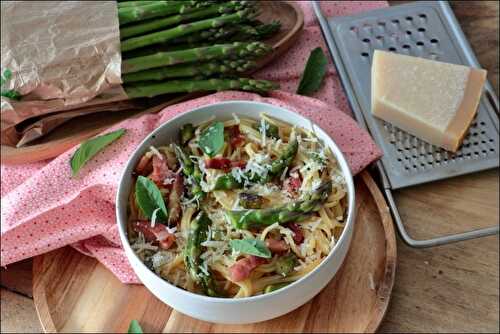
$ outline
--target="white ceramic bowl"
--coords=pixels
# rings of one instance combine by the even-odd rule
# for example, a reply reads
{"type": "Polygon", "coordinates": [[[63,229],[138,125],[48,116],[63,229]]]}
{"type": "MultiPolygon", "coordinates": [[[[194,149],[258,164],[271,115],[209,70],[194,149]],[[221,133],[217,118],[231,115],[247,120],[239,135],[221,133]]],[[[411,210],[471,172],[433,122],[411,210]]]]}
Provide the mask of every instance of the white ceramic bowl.
{"type": "Polygon", "coordinates": [[[149,135],[139,146],[129,159],[121,178],[116,200],[116,214],[121,241],[131,265],[142,283],[160,300],[182,313],[201,320],[219,323],[239,324],[263,321],[280,316],[291,311],[307,302],[325,287],[339,269],[347,253],[352,236],[355,217],[355,194],[352,176],[345,158],[335,143],[321,128],[302,116],[288,110],[268,104],[246,101],[231,101],[204,106],[184,113],[163,124],[149,135]],[[177,287],[164,280],[147,268],[135,254],[131,248],[126,235],[127,211],[127,201],[131,187],[132,172],[138,161],[151,145],[164,145],[176,140],[181,126],[187,123],[197,124],[214,116],[220,120],[231,119],[233,113],[240,117],[258,119],[261,111],[279,120],[311,130],[330,148],[337,159],[347,183],[348,211],[344,231],[331,252],[317,268],[296,282],[274,292],[262,295],[239,299],[216,298],[195,294],[177,287]]]}

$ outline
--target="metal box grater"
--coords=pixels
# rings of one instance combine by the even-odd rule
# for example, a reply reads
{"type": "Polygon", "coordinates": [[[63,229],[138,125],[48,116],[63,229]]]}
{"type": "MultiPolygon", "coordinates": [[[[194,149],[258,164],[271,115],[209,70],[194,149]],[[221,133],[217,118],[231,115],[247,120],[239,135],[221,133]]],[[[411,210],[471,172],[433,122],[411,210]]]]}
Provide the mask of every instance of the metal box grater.
{"type": "Polygon", "coordinates": [[[385,154],[377,164],[396,223],[404,240],[409,244],[416,247],[426,247],[498,233],[498,226],[429,240],[414,240],[406,233],[392,196],[391,190],[497,167],[499,166],[499,136],[498,101],[490,84],[486,83],[477,114],[459,151],[452,153],[427,143],[384,121],[371,115],[371,62],[374,49],[378,49],[452,63],[476,67],[480,67],[447,1],[419,1],[417,2],[375,10],[358,15],[331,18],[327,20],[322,14],[318,3],[314,2],[314,8],[338,72],[357,121],[370,132],[376,142],[385,154]]]}

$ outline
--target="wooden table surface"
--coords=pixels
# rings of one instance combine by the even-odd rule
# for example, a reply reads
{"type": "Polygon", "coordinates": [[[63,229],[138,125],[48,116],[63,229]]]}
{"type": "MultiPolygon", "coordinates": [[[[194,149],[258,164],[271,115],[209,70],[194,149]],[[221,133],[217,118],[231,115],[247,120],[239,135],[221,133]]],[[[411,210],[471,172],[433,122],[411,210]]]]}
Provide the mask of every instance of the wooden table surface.
{"type": "MultiPolygon", "coordinates": [[[[391,304],[386,317],[380,328],[381,332],[499,332],[499,240],[498,235],[436,248],[421,250],[409,248],[398,239],[398,266],[391,304]]],[[[396,193],[396,199],[403,219],[409,231],[414,237],[421,238],[493,225],[499,222],[499,170],[491,170],[484,172],[402,190],[396,193]]],[[[498,64],[499,50],[499,4],[494,1],[452,1],[452,7],[482,66],[488,70],[488,78],[499,96],[499,68],[498,64]]],[[[37,332],[41,330],[31,297],[31,259],[1,269],[1,332],[37,332]]]]}

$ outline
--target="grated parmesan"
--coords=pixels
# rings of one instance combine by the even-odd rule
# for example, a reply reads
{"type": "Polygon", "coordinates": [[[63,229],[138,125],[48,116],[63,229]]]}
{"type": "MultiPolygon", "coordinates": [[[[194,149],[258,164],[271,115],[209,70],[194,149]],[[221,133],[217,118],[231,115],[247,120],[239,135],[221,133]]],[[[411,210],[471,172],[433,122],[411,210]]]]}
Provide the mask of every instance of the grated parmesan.
{"type": "Polygon", "coordinates": [[[154,228],[156,223],[157,215],[157,214],[160,209],[161,208],[159,208],[155,209],[152,213],[151,218],[151,228],[154,228]]]}
{"type": "Polygon", "coordinates": [[[151,153],[152,151],[160,160],[164,160],[163,156],[154,146],[150,146],[151,153]]]}
{"type": "Polygon", "coordinates": [[[214,248],[225,247],[227,243],[223,241],[221,241],[207,240],[203,242],[202,241],[201,246],[214,248]]]}
{"type": "Polygon", "coordinates": [[[280,180],[283,181],[285,180],[286,174],[288,170],[288,165],[284,170],[280,177],[280,180]]]}
{"type": "Polygon", "coordinates": [[[236,114],[234,113],[232,113],[232,115],[237,124],[240,124],[240,120],[236,114]]]}
{"type": "Polygon", "coordinates": [[[160,251],[156,253],[151,257],[151,261],[154,269],[160,269],[160,267],[167,263],[171,261],[173,257],[171,253],[162,251],[160,251]]]}

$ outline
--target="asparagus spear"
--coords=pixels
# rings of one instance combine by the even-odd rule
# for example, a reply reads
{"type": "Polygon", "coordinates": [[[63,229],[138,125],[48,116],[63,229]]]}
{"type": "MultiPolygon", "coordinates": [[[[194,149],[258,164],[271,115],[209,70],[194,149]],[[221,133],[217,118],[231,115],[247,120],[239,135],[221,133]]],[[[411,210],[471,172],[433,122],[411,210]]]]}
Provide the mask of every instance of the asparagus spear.
{"type": "Polygon", "coordinates": [[[323,203],[328,198],[332,191],[332,181],[327,181],[322,184],[312,193],[308,195],[308,197],[300,201],[290,203],[279,208],[263,209],[255,209],[231,211],[227,211],[227,216],[235,227],[241,229],[247,229],[255,227],[267,226],[276,223],[283,224],[295,220],[299,220],[303,218],[308,214],[317,210],[319,205],[323,203]]]}
{"type": "Polygon", "coordinates": [[[239,182],[232,174],[227,174],[220,176],[216,179],[213,190],[225,190],[238,189],[243,187],[243,182],[239,182]]]}
{"type": "Polygon", "coordinates": [[[238,78],[236,79],[218,79],[196,80],[175,80],[157,83],[152,83],[148,82],[135,85],[124,86],[126,92],[129,98],[148,97],[153,97],[159,95],[173,93],[182,93],[200,91],[242,90],[260,93],[264,93],[277,88],[273,82],[262,80],[256,80],[244,78],[238,78]]]}
{"type": "Polygon", "coordinates": [[[136,72],[147,69],[185,63],[208,60],[225,59],[238,57],[239,58],[248,58],[257,57],[268,54],[273,49],[269,46],[260,42],[244,43],[236,42],[231,44],[218,44],[210,46],[191,49],[167,52],[162,52],[152,55],[127,59],[122,62],[122,72],[127,73],[136,72]]]}
{"type": "Polygon", "coordinates": [[[286,147],[284,151],[279,158],[272,161],[270,170],[268,175],[275,176],[280,174],[284,171],[286,167],[290,165],[294,158],[298,150],[298,140],[292,140],[286,147]]]}
{"type": "Polygon", "coordinates": [[[158,1],[125,1],[123,2],[119,2],[117,5],[118,8],[133,7],[140,6],[149,5],[158,1]]]}
{"type": "Polygon", "coordinates": [[[243,72],[256,67],[256,62],[242,59],[241,60],[211,61],[197,65],[191,64],[184,64],[164,67],[156,69],[151,69],[132,73],[124,74],[122,77],[124,83],[153,80],[162,80],[168,78],[193,77],[198,75],[206,77],[214,74],[231,73],[243,72]]]}
{"type": "Polygon", "coordinates": [[[273,21],[272,23],[259,25],[255,27],[250,25],[223,26],[217,29],[211,29],[196,33],[191,34],[173,39],[168,42],[170,44],[192,44],[200,42],[206,42],[211,41],[211,42],[234,41],[246,41],[251,40],[256,41],[265,39],[279,30],[281,25],[279,21],[273,21]]]}
{"type": "Polygon", "coordinates": [[[211,296],[217,296],[215,287],[215,283],[209,272],[207,273],[200,270],[201,260],[200,262],[201,248],[201,243],[207,239],[208,229],[212,222],[204,211],[201,211],[190,224],[188,238],[185,250],[184,251],[184,261],[189,274],[194,281],[201,285],[206,295],[211,296]]]}
{"type": "Polygon", "coordinates": [[[204,193],[200,185],[202,178],[201,172],[197,166],[192,161],[178,145],[174,145],[174,149],[176,156],[180,163],[182,167],[183,172],[186,177],[190,178],[192,184],[190,190],[189,190],[193,198],[203,198],[204,193]]]}
{"type": "Polygon", "coordinates": [[[198,7],[210,4],[210,2],[199,2],[195,7],[191,2],[175,1],[153,1],[155,2],[145,5],[128,6],[119,8],[118,9],[119,24],[122,25],[147,19],[179,13],[186,13],[197,10],[198,7]]]}
{"type": "Polygon", "coordinates": [[[182,22],[188,22],[194,20],[232,12],[241,9],[246,5],[245,1],[241,2],[231,1],[229,2],[210,6],[205,8],[201,8],[191,12],[161,18],[153,19],[134,25],[124,27],[120,29],[120,36],[122,40],[133,36],[141,35],[148,32],[164,28],[178,24],[182,22]]]}
{"type": "Polygon", "coordinates": [[[279,136],[279,131],[278,127],[265,121],[263,123],[256,124],[252,127],[257,130],[262,134],[264,131],[264,129],[262,129],[262,125],[265,127],[265,132],[266,136],[272,138],[277,139],[281,138],[279,136]]]}
{"type": "MultiPolygon", "coordinates": [[[[285,169],[286,167],[290,165],[294,158],[297,152],[298,148],[298,142],[295,140],[289,143],[279,158],[273,160],[270,165],[267,175],[252,175],[249,173],[246,174],[244,178],[248,179],[249,181],[263,184],[268,182],[274,177],[281,174],[285,169]]],[[[243,186],[243,182],[239,182],[232,174],[226,174],[218,177],[214,185],[214,190],[226,190],[242,188],[243,186]]]]}
{"type": "Polygon", "coordinates": [[[235,34],[239,31],[239,26],[223,26],[216,28],[211,28],[206,30],[200,31],[184,36],[178,37],[173,39],[168,42],[170,44],[195,44],[200,42],[203,43],[218,41],[222,41],[227,40],[228,37],[235,34]]]}
{"type": "Polygon", "coordinates": [[[247,192],[243,192],[239,194],[239,203],[243,208],[250,209],[259,209],[263,206],[265,199],[265,198],[256,194],[246,193],[247,192]]]}
{"type": "Polygon", "coordinates": [[[290,254],[279,257],[276,263],[276,272],[281,275],[284,276],[288,276],[294,269],[294,268],[297,264],[297,258],[295,254],[293,253],[288,253],[290,254]]]}
{"type": "Polygon", "coordinates": [[[186,123],[188,124],[183,125],[180,130],[180,142],[182,145],[186,145],[194,136],[195,134],[195,130],[194,126],[190,123],[186,123]]]}
{"type": "MultiPolygon", "coordinates": [[[[211,18],[186,24],[182,24],[176,27],[169,29],[141,36],[135,37],[125,40],[121,44],[121,48],[122,52],[131,50],[154,44],[163,43],[177,37],[187,35],[194,32],[222,26],[229,23],[236,24],[251,17],[255,12],[249,9],[245,9],[232,14],[224,15],[215,18],[211,18]]],[[[140,7],[141,8],[145,8],[148,6],[140,7]]]]}
{"type": "Polygon", "coordinates": [[[254,40],[261,40],[265,39],[280,30],[282,24],[278,21],[273,21],[268,24],[261,24],[256,26],[246,25],[239,25],[238,33],[234,35],[229,39],[233,41],[254,40]]]}
{"type": "Polygon", "coordinates": [[[118,8],[132,7],[148,5],[155,3],[162,2],[172,4],[177,3],[177,4],[181,3],[185,4],[199,8],[212,3],[217,3],[217,0],[159,0],[145,1],[147,0],[141,1],[122,1],[118,0],[118,8]]]}

